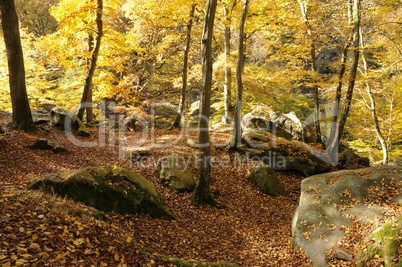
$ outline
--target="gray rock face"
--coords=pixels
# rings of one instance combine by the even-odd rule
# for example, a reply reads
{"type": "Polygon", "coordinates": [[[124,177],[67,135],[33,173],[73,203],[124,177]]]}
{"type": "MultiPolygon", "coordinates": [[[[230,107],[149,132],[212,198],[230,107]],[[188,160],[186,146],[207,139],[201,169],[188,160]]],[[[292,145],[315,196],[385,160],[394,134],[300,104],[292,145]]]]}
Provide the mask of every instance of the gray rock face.
{"type": "Polygon", "coordinates": [[[265,117],[260,115],[255,115],[252,113],[247,113],[242,119],[241,125],[244,132],[258,131],[271,132],[273,131],[273,127],[274,127],[273,123],[265,117]]]}
{"type": "Polygon", "coordinates": [[[52,126],[59,126],[63,127],[63,129],[67,130],[78,129],[78,135],[81,136],[89,136],[90,134],[89,130],[87,128],[83,122],[75,115],[70,111],[65,109],[54,107],[50,112],[51,122],[52,126]]]}
{"type": "Polygon", "coordinates": [[[278,137],[283,138],[287,140],[291,140],[302,141],[306,143],[315,142],[315,135],[314,128],[310,125],[306,123],[299,120],[294,112],[278,115],[274,112],[270,114],[270,119],[260,115],[255,115],[251,113],[246,114],[242,119],[242,129],[245,133],[250,132],[269,132],[278,137]]]}
{"type": "Polygon", "coordinates": [[[31,112],[33,119],[34,123],[37,124],[42,124],[50,122],[50,113],[48,110],[42,109],[32,109],[31,112]]]}
{"type": "Polygon", "coordinates": [[[179,192],[186,191],[190,192],[194,190],[195,186],[195,181],[193,177],[194,176],[185,163],[183,158],[176,154],[172,154],[162,158],[158,162],[158,167],[160,175],[161,182],[162,182],[171,187],[179,192]]]}
{"type": "Polygon", "coordinates": [[[287,195],[287,193],[282,183],[276,175],[273,169],[266,165],[262,163],[257,163],[250,171],[249,180],[258,186],[264,194],[272,196],[287,195]]]}
{"type": "Polygon", "coordinates": [[[49,175],[42,179],[37,180],[28,185],[28,189],[41,190],[78,201],[102,211],[119,213],[121,214],[130,213],[134,214],[139,213],[145,213],[149,214],[153,217],[159,217],[174,218],[171,214],[164,209],[164,200],[162,196],[151,183],[137,173],[122,169],[109,167],[89,167],[89,168],[72,171],[58,173],[49,175]]]}
{"type": "Polygon", "coordinates": [[[343,226],[349,227],[352,223],[352,218],[366,222],[376,216],[381,218],[385,210],[384,205],[394,202],[400,205],[402,204],[402,199],[400,194],[402,181],[402,159],[398,162],[387,165],[356,170],[344,170],[331,173],[312,176],[307,178],[302,181],[300,199],[292,220],[292,227],[293,245],[303,249],[316,266],[329,266],[325,260],[325,252],[331,249],[332,245],[340,241],[346,234],[342,229],[343,226]],[[386,187],[391,188],[395,188],[394,195],[390,195],[385,198],[376,195],[376,192],[382,192],[386,187]],[[372,190],[377,187],[379,190],[372,190]]]}
{"type": "Polygon", "coordinates": [[[275,129],[274,133],[276,136],[284,138],[288,140],[295,140],[299,141],[302,140],[303,134],[303,127],[301,121],[299,120],[294,112],[291,112],[287,114],[277,115],[271,114],[271,118],[273,122],[274,124],[275,122],[275,129]]]}

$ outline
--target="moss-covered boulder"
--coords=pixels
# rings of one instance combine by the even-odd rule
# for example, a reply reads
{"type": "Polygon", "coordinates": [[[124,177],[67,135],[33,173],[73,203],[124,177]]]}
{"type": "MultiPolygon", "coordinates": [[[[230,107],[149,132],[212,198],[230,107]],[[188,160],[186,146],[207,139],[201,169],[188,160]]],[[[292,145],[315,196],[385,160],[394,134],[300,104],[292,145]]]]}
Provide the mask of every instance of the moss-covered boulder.
{"type": "Polygon", "coordinates": [[[282,183],[276,175],[274,170],[267,165],[261,163],[257,163],[250,171],[249,180],[255,184],[261,189],[263,193],[271,196],[288,195],[282,183]]]}
{"type": "Polygon", "coordinates": [[[160,176],[160,180],[165,184],[180,192],[186,191],[190,192],[194,190],[195,186],[195,181],[193,173],[189,170],[187,165],[185,163],[183,158],[176,154],[172,154],[162,158],[158,161],[158,165],[160,176]]]}
{"type": "Polygon", "coordinates": [[[133,214],[140,213],[146,213],[153,217],[159,217],[174,218],[164,207],[164,199],[151,183],[137,173],[119,168],[105,167],[89,167],[89,168],[47,175],[44,179],[39,179],[28,185],[28,189],[41,190],[78,201],[102,211],[124,214],[129,213],[133,214]]]}
{"type": "Polygon", "coordinates": [[[372,260],[379,261],[383,261],[383,266],[387,267],[396,266],[402,266],[402,261],[400,258],[399,251],[402,244],[402,217],[400,217],[393,222],[389,222],[384,224],[373,232],[370,236],[370,241],[367,247],[367,252],[359,251],[358,253],[357,266],[368,266],[368,262],[372,260]]]}

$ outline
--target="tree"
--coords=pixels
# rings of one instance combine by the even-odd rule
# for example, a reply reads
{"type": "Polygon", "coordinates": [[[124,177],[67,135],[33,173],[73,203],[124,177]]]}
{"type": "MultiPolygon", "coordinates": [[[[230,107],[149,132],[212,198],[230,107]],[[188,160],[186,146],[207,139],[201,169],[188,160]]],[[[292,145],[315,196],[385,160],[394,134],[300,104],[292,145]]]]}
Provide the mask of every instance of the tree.
{"type": "MultiPolygon", "coordinates": [[[[330,137],[328,141],[329,143],[327,150],[329,156],[334,160],[336,159],[336,154],[338,151],[338,145],[341,139],[349,112],[351,105],[356,77],[359,59],[360,33],[360,0],[354,0],[352,8],[349,12],[349,19],[353,24],[353,48],[352,64],[349,71],[348,85],[345,102],[344,106],[339,118],[339,122],[336,124],[337,115],[339,111],[339,104],[341,96],[341,87],[342,85],[341,80],[345,71],[346,66],[346,62],[347,50],[350,47],[346,44],[343,52],[342,63],[340,73],[340,77],[338,87],[336,91],[335,107],[333,111],[333,117],[330,137]]],[[[351,3],[351,0],[348,1],[351,3]]]]}
{"type": "Polygon", "coordinates": [[[249,0],[243,0],[243,8],[242,15],[240,23],[239,32],[238,61],[236,71],[237,90],[235,111],[234,118],[234,145],[233,143],[234,148],[241,144],[241,115],[242,105],[243,85],[242,76],[244,69],[244,28],[247,15],[247,11],[249,2],[249,0]]]}
{"type": "MultiPolygon", "coordinates": [[[[86,78],[83,92],[79,110],[77,116],[77,117],[82,120],[84,115],[85,107],[87,111],[87,120],[88,122],[92,121],[92,115],[91,111],[88,114],[88,110],[93,110],[92,107],[88,105],[92,105],[92,82],[100,49],[101,41],[103,33],[103,24],[102,20],[103,4],[103,0],[97,0],[96,17],[97,33],[95,39],[94,47],[92,53],[92,57],[90,61],[88,73],[86,78]]],[[[91,47],[91,45],[88,46],[91,47]]]]}
{"type": "Polygon", "coordinates": [[[237,5],[237,0],[232,3],[231,9],[229,9],[229,5],[230,4],[226,3],[224,9],[224,43],[225,65],[224,91],[224,99],[225,119],[225,123],[230,123],[233,118],[233,109],[231,101],[232,93],[231,94],[232,88],[232,72],[230,54],[231,56],[231,21],[232,23],[231,14],[231,10],[237,5]]]}
{"type": "Polygon", "coordinates": [[[16,126],[24,130],[28,130],[34,127],[34,125],[32,117],[26,89],[24,61],[19,29],[17,13],[15,7],[14,0],[0,0],[1,16],[1,21],[4,39],[6,47],[9,73],[9,82],[13,114],[12,115],[12,119],[16,126]]]}
{"type": "Polygon", "coordinates": [[[202,203],[204,202],[212,205],[216,205],[216,201],[211,194],[210,189],[211,178],[210,177],[211,166],[210,159],[209,127],[210,105],[211,91],[213,70],[212,49],[213,29],[217,4],[217,0],[208,0],[205,13],[201,47],[202,77],[201,85],[202,89],[201,94],[198,140],[201,165],[199,168],[199,172],[198,181],[194,193],[194,197],[197,202],[202,203]]]}
{"type": "Polygon", "coordinates": [[[193,23],[194,17],[195,7],[196,9],[196,3],[192,1],[189,17],[189,19],[187,23],[186,42],[183,59],[182,80],[181,94],[179,106],[178,111],[178,113],[173,124],[170,128],[180,128],[181,123],[183,115],[186,98],[187,84],[188,63],[189,55],[191,40],[191,31],[193,23]]]}
{"type": "Polygon", "coordinates": [[[376,134],[381,144],[383,155],[383,164],[387,164],[389,159],[388,152],[388,148],[385,140],[381,131],[378,119],[377,113],[376,104],[373,93],[372,92],[370,84],[368,80],[368,65],[366,55],[364,51],[364,46],[362,34],[361,29],[360,32],[360,37],[362,52],[362,57],[364,69],[362,73],[365,77],[365,85],[366,91],[369,97],[370,102],[368,103],[364,97],[363,95],[363,99],[367,107],[371,112],[376,134]]]}

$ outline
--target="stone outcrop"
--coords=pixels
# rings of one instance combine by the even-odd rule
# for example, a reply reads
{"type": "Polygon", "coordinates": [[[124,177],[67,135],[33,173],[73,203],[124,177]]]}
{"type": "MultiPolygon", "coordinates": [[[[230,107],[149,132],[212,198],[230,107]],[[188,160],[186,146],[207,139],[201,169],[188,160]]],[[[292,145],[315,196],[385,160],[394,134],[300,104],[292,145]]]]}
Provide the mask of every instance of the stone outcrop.
{"type": "Polygon", "coordinates": [[[90,132],[82,121],[74,114],[70,111],[65,109],[54,107],[50,112],[51,121],[51,125],[54,126],[59,126],[63,127],[63,129],[67,131],[71,131],[73,129],[78,129],[77,134],[80,136],[89,136],[90,132]]]}
{"type": "Polygon", "coordinates": [[[269,120],[265,117],[260,115],[255,115],[252,113],[247,113],[242,119],[241,125],[244,132],[260,131],[269,132],[273,132],[274,128],[274,126],[273,122],[269,120]]]}
{"type": "Polygon", "coordinates": [[[174,218],[164,207],[164,199],[160,193],[156,190],[153,184],[138,174],[134,172],[118,168],[106,167],[87,167],[89,168],[72,171],[51,174],[28,185],[28,189],[41,190],[58,195],[62,197],[66,197],[105,212],[113,212],[122,214],[129,213],[133,214],[140,213],[146,213],[153,217],[159,217],[174,218]]]}
{"type": "Polygon", "coordinates": [[[288,195],[281,181],[276,175],[274,170],[268,166],[262,163],[258,163],[250,169],[249,180],[257,186],[263,193],[272,196],[288,195]]]}
{"type": "Polygon", "coordinates": [[[46,150],[50,150],[54,153],[58,154],[63,153],[69,153],[69,151],[65,148],[62,146],[58,144],[53,142],[50,142],[46,139],[40,138],[36,140],[29,148],[34,149],[46,150]]]}
{"type": "Polygon", "coordinates": [[[183,158],[176,154],[172,154],[162,158],[158,162],[158,167],[160,175],[160,180],[165,184],[171,187],[177,191],[180,192],[186,191],[189,192],[193,191],[195,187],[195,181],[193,173],[189,170],[187,165],[185,163],[183,158]]]}
{"type": "Polygon", "coordinates": [[[401,187],[402,183],[402,159],[394,163],[382,166],[353,170],[344,170],[331,173],[312,176],[307,178],[302,181],[300,199],[292,220],[292,226],[293,246],[302,248],[315,265],[320,266],[329,266],[325,260],[326,255],[325,252],[330,250],[332,246],[341,240],[346,234],[343,229],[351,226],[352,222],[366,222],[375,218],[381,218],[387,209],[386,207],[392,203],[396,203],[402,205],[401,187]],[[386,190],[388,195],[380,194],[386,190]]]}
{"type": "Polygon", "coordinates": [[[38,125],[38,124],[42,124],[49,123],[51,119],[50,117],[50,113],[48,110],[42,109],[32,109],[31,112],[33,120],[34,123],[38,125]]]}

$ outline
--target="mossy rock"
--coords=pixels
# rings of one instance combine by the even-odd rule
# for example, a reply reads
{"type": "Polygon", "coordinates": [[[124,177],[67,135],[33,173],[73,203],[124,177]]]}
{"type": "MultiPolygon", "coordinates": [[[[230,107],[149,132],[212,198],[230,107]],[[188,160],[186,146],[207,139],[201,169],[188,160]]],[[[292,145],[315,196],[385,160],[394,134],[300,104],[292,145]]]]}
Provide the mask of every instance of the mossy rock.
{"type": "Polygon", "coordinates": [[[257,163],[250,171],[249,180],[258,186],[264,194],[269,194],[267,195],[273,196],[288,195],[282,183],[276,175],[274,170],[267,165],[261,163],[257,163]]]}
{"type": "Polygon", "coordinates": [[[367,254],[360,250],[358,253],[357,266],[366,266],[368,261],[376,259],[376,262],[381,258],[385,267],[398,266],[402,266],[402,261],[397,259],[401,256],[397,254],[402,243],[402,217],[400,217],[393,222],[389,222],[384,224],[373,232],[370,236],[370,242],[367,246],[367,254]]]}
{"type": "Polygon", "coordinates": [[[177,191],[180,192],[186,191],[189,192],[193,191],[195,187],[195,181],[193,173],[189,170],[182,157],[176,154],[172,154],[162,158],[158,162],[158,167],[160,175],[160,180],[165,184],[171,187],[177,191]]]}
{"type": "Polygon", "coordinates": [[[89,167],[89,168],[47,175],[44,179],[39,179],[28,185],[28,189],[38,190],[38,189],[58,195],[62,197],[66,197],[105,212],[113,212],[121,214],[132,213],[130,214],[144,213],[148,214],[152,217],[163,217],[173,219],[174,217],[164,207],[165,204],[164,199],[151,183],[137,173],[122,169],[109,167],[89,167]]]}

